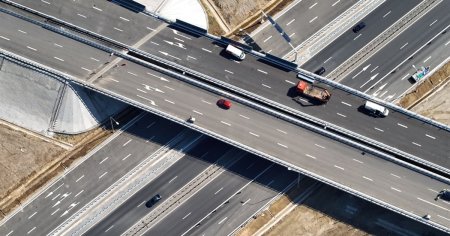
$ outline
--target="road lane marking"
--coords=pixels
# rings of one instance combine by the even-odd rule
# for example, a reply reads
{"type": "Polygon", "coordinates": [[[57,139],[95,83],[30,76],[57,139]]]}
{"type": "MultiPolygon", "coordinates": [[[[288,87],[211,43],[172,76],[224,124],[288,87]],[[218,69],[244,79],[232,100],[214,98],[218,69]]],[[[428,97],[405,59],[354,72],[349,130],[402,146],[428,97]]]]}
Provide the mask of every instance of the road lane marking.
{"type": "Polygon", "coordinates": [[[58,208],[53,212],[50,214],[53,215],[59,211],[61,209],[59,208],[58,208]]]}
{"type": "Polygon", "coordinates": [[[234,74],[234,72],[227,70],[224,71],[231,74],[234,74]]]}
{"type": "Polygon", "coordinates": [[[295,34],[296,34],[295,32],[291,34],[288,36],[292,38],[295,34]]]}
{"type": "Polygon", "coordinates": [[[103,10],[95,6],[93,6],[93,9],[100,11],[104,11],[103,10]]]}
{"type": "Polygon", "coordinates": [[[252,168],[250,167],[254,166],[255,162],[251,163],[246,169],[246,170],[252,168]]]}
{"type": "Polygon", "coordinates": [[[6,236],[8,236],[14,232],[12,229],[6,236]]]}
{"type": "Polygon", "coordinates": [[[325,147],[317,144],[313,144],[316,146],[323,149],[327,149],[325,147]]]}
{"type": "Polygon", "coordinates": [[[344,168],[336,165],[334,165],[334,167],[339,169],[344,170],[344,168]]]}
{"type": "Polygon", "coordinates": [[[409,128],[407,126],[400,123],[397,123],[397,125],[402,127],[405,128],[409,128]]]}
{"type": "Polygon", "coordinates": [[[330,57],[323,62],[324,64],[328,62],[328,61],[332,59],[332,57],[330,57]]]}
{"type": "Polygon", "coordinates": [[[263,41],[264,43],[268,41],[268,40],[272,38],[272,35],[271,35],[264,40],[263,41]]]}
{"type": "Polygon", "coordinates": [[[207,49],[203,48],[202,49],[202,50],[207,52],[211,53],[213,52],[207,49]]]}
{"type": "Polygon", "coordinates": [[[118,17],[121,19],[128,22],[131,21],[129,19],[122,17],[118,17]]]}
{"type": "Polygon", "coordinates": [[[76,196],[73,197],[76,197],[82,193],[83,191],[84,193],[84,189],[81,190],[81,191],[74,195],[76,196]]]}
{"type": "Polygon", "coordinates": [[[174,104],[176,103],[170,100],[165,99],[163,100],[169,103],[174,104]]]}
{"type": "Polygon", "coordinates": [[[88,18],[86,16],[81,14],[77,13],[77,15],[83,18],[88,18]]]}
{"type": "Polygon", "coordinates": [[[201,115],[202,115],[204,114],[200,112],[195,110],[191,110],[195,113],[201,115]]]}
{"type": "Polygon", "coordinates": [[[437,22],[437,19],[433,21],[429,26],[431,26],[437,22]]]}
{"type": "Polygon", "coordinates": [[[231,126],[232,125],[228,123],[223,121],[220,121],[221,123],[227,125],[227,126],[231,126]]]}
{"type": "Polygon", "coordinates": [[[224,187],[221,188],[217,191],[213,194],[215,195],[220,192],[223,188],[224,187]]]}
{"type": "Polygon", "coordinates": [[[123,144],[123,147],[130,143],[132,140],[133,139],[129,139],[126,143],[123,144]]]}
{"type": "Polygon", "coordinates": [[[350,107],[353,106],[351,104],[341,101],[341,103],[350,107]]]}
{"type": "Polygon", "coordinates": [[[43,0],[40,1],[46,4],[50,5],[50,2],[43,0]]]}
{"type": "Polygon", "coordinates": [[[375,127],[374,128],[374,129],[380,131],[380,132],[384,132],[385,131],[379,128],[375,127]]]}
{"type": "Polygon", "coordinates": [[[223,223],[228,217],[226,217],[219,222],[218,223],[219,225],[223,223]]]}
{"type": "Polygon", "coordinates": [[[418,197],[417,198],[417,199],[424,202],[437,207],[450,212],[450,210],[448,209],[433,203],[426,200],[422,199],[418,197]]]}
{"type": "Polygon", "coordinates": [[[390,175],[391,175],[397,178],[402,178],[399,176],[391,173],[390,175]]]}
{"type": "Polygon", "coordinates": [[[257,70],[257,71],[263,73],[264,74],[268,74],[268,72],[258,69],[257,70]]]}
{"type": "Polygon", "coordinates": [[[430,56],[424,60],[423,63],[426,63],[430,58],[431,60],[431,56],[430,56]]]}
{"type": "Polygon", "coordinates": [[[246,119],[250,119],[250,118],[243,115],[239,114],[239,116],[246,119]]]}
{"type": "Polygon", "coordinates": [[[35,51],[36,51],[38,50],[29,46],[26,47],[29,49],[35,51]]]}
{"type": "Polygon", "coordinates": [[[285,148],[289,148],[285,145],[280,143],[276,143],[280,146],[285,148]]]}
{"type": "Polygon", "coordinates": [[[309,154],[305,154],[306,156],[311,158],[314,159],[318,159],[316,157],[309,154]]]}
{"type": "Polygon", "coordinates": [[[91,57],[90,58],[90,59],[95,61],[99,62],[99,59],[98,59],[91,57]]]}
{"type": "Polygon", "coordinates": [[[279,129],[276,129],[277,131],[283,133],[283,134],[287,134],[287,132],[279,129]]]}
{"type": "Polygon", "coordinates": [[[309,9],[311,9],[318,4],[317,3],[316,1],[314,4],[309,7],[309,9]]]}
{"type": "Polygon", "coordinates": [[[259,137],[259,135],[251,132],[248,133],[256,137],[259,137]]]}
{"type": "Polygon", "coordinates": [[[411,143],[417,146],[421,147],[421,145],[417,143],[413,142],[411,143]]]}
{"type": "Polygon", "coordinates": [[[437,139],[435,137],[430,135],[426,134],[426,136],[432,139],[437,139]]]}
{"type": "Polygon", "coordinates": [[[185,41],[176,37],[173,38],[176,40],[182,42],[183,42],[185,41]]]}
{"type": "Polygon", "coordinates": [[[110,158],[108,157],[104,158],[101,162],[100,160],[99,165],[101,164],[108,159],[110,158]]]}
{"type": "Polygon", "coordinates": [[[403,77],[401,79],[402,81],[407,78],[411,76],[410,75],[409,73],[407,74],[403,77]]]}
{"type": "Polygon", "coordinates": [[[114,29],[120,32],[123,32],[123,30],[116,27],[113,27],[114,29]]]}
{"type": "Polygon", "coordinates": [[[390,187],[391,189],[398,192],[402,192],[402,191],[396,188],[390,187]]]}
{"type": "Polygon", "coordinates": [[[406,45],[407,47],[408,43],[408,42],[406,43],[402,46],[400,48],[401,51],[406,45]]]}
{"type": "Polygon", "coordinates": [[[33,213],[33,214],[28,217],[28,219],[30,219],[36,214],[38,213],[36,212],[33,213]]]}
{"type": "Polygon", "coordinates": [[[362,34],[360,34],[353,39],[354,40],[355,40],[359,38],[362,34]]]}
{"type": "Polygon", "coordinates": [[[390,14],[392,12],[390,11],[388,12],[384,15],[383,14],[383,18],[384,18],[390,14]]]}
{"type": "Polygon", "coordinates": [[[248,203],[251,199],[250,198],[248,199],[244,202],[242,203],[242,207],[243,206],[248,203]]]}
{"type": "Polygon", "coordinates": [[[123,161],[127,159],[127,158],[131,156],[131,154],[129,154],[122,159],[123,161]]]}
{"type": "Polygon", "coordinates": [[[331,6],[335,6],[336,4],[340,2],[340,0],[338,0],[331,5],[331,6]]]}
{"type": "Polygon", "coordinates": [[[27,232],[27,234],[29,234],[37,228],[35,227],[32,228],[32,229],[27,232]]]}
{"type": "Polygon", "coordinates": [[[311,23],[317,19],[318,17],[317,16],[315,17],[308,22],[311,23]]]}
{"type": "Polygon", "coordinates": [[[22,30],[17,30],[20,32],[24,34],[26,34],[28,33],[22,30]]]}
{"type": "Polygon", "coordinates": [[[261,85],[268,88],[272,88],[270,86],[263,84],[261,85]]]}
{"type": "Polygon", "coordinates": [[[107,172],[103,173],[103,174],[99,176],[99,180],[100,179],[105,176],[108,172],[107,172]]]}
{"type": "Polygon", "coordinates": [[[153,126],[156,122],[154,122],[150,123],[150,124],[146,126],[146,130],[147,129],[153,126]]]}
{"type": "Polygon", "coordinates": [[[85,177],[84,176],[83,174],[82,176],[77,179],[76,182],[78,182],[85,177]]]}
{"type": "Polygon", "coordinates": [[[288,26],[296,20],[294,19],[291,20],[285,25],[288,26]]]}
{"type": "Polygon", "coordinates": [[[103,232],[107,232],[115,226],[113,225],[111,226],[107,229],[103,232]]]}
{"type": "Polygon", "coordinates": [[[370,71],[370,73],[371,73],[376,70],[379,66],[376,66],[375,68],[370,71]]]}
{"type": "Polygon", "coordinates": [[[187,55],[189,56],[186,57],[191,58],[195,60],[197,60],[197,58],[187,55]]]}
{"type": "Polygon", "coordinates": [[[92,71],[86,68],[82,67],[80,68],[88,72],[90,72],[92,71]]]}
{"type": "Polygon", "coordinates": [[[448,46],[446,45],[450,44],[450,41],[447,42],[443,45],[448,46]]]}
{"type": "Polygon", "coordinates": [[[64,62],[64,60],[58,57],[53,57],[56,59],[60,61],[64,62]]]}
{"type": "Polygon", "coordinates": [[[284,81],[290,84],[295,85],[295,83],[291,81],[287,80],[284,81]]]}
{"type": "Polygon", "coordinates": [[[172,178],[168,183],[170,183],[174,181],[178,176],[176,176],[172,178]]]}
{"type": "Polygon", "coordinates": [[[365,163],[361,161],[356,159],[352,159],[355,161],[362,164],[365,163]]]}
{"type": "Polygon", "coordinates": [[[202,102],[210,105],[213,104],[209,102],[204,100],[201,100],[202,102]]]}
{"type": "Polygon", "coordinates": [[[159,44],[155,42],[151,41],[149,42],[155,45],[159,46],[161,44],[159,44]]]}
{"type": "Polygon", "coordinates": [[[147,92],[138,88],[136,89],[139,91],[144,93],[148,93],[147,92]]]}
{"type": "Polygon", "coordinates": [[[337,113],[337,115],[338,115],[345,118],[346,116],[340,113],[337,113]]]}
{"type": "Polygon", "coordinates": [[[3,36],[0,36],[0,38],[4,39],[8,41],[10,41],[10,39],[3,36]]]}
{"type": "Polygon", "coordinates": [[[373,182],[373,179],[369,178],[365,176],[362,176],[363,178],[369,181],[373,182]]]}
{"type": "Polygon", "coordinates": [[[450,221],[450,219],[442,216],[441,215],[437,215],[437,216],[449,221],[450,221]]]}
{"type": "Polygon", "coordinates": [[[182,220],[186,219],[190,214],[191,216],[191,212],[190,212],[182,218],[182,220]]]}

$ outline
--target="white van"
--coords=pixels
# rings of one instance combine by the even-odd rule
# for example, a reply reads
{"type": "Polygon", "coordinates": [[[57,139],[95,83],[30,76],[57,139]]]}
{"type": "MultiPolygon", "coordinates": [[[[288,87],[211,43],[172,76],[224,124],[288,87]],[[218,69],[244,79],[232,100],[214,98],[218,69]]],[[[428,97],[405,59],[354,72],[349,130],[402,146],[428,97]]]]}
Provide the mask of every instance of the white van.
{"type": "Polygon", "coordinates": [[[382,106],[377,104],[370,101],[366,101],[364,108],[369,111],[371,115],[378,117],[385,117],[389,114],[389,110],[386,108],[382,106]]]}
{"type": "Polygon", "coordinates": [[[243,60],[245,57],[245,52],[240,49],[230,44],[226,47],[226,52],[227,52],[236,57],[240,59],[241,60],[243,60]]]}

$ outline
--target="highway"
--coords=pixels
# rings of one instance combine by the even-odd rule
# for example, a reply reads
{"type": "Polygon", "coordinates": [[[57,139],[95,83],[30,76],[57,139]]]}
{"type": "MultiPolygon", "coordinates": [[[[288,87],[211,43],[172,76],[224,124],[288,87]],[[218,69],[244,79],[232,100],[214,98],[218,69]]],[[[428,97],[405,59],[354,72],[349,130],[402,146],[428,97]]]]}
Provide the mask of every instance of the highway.
{"type": "MultiPolygon", "coordinates": [[[[450,133],[439,129],[399,113],[393,112],[385,119],[375,119],[357,111],[358,107],[364,104],[365,100],[337,89],[332,89],[333,97],[327,105],[321,106],[314,106],[306,100],[302,105],[292,100],[292,96],[297,96],[293,88],[297,80],[294,73],[284,71],[262,62],[257,58],[248,56],[245,61],[239,62],[232,59],[220,47],[204,37],[197,37],[166,27],[159,26],[150,39],[138,48],[142,50],[211,76],[217,79],[279,103],[298,111],[303,112],[357,133],[428,161],[450,170],[450,161],[446,156],[450,149],[446,142],[450,137],[450,133]],[[219,67],[214,65],[223,65],[219,67]]],[[[410,1],[400,6],[393,2],[386,2],[369,15],[367,23],[377,22],[385,16],[386,20],[379,24],[372,23],[378,27],[357,39],[361,46],[377,35],[418,3],[418,1],[410,1]],[[387,12],[391,12],[386,17],[387,12]]],[[[347,50],[349,56],[359,48],[353,46],[347,50]]],[[[38,55],[27,52],[28,58],[36,58],[39,62],[38,55]]],[[[19,46],[11,51],[23,50],[27,51],[25,46],[19,46]]],[[[82,21],[76,21],[71,23],[85,27],[82,21]]],[[[347,33],[341,37],[350,37],[347,33]]],[[[89,72],[95,69],[88,67],[89,72]]],[[[79,68],[78,64],[71,68],[79,68]]],[[[78,76],[74,70],[72,75],[78,76]]],[[[49,58],[53,64],[54,58],[49,58]]],[[[350,45],[358,45],[354,43],[350,45]]]]}
{"type": "Polygon", "coordinates": [[[0,225],[0,235],[46,235],[70,216],[97,196],[143,160],[176,137],[188,139],[193,137],[182,133],[184,128],[174,123],[150,114],[146,114],[135,123],[108,142],[97,151],[88,155],[86,160],[76,166],[47,187],[28,203],[23,203],[19,210],[0,225]]]}
{"type": "MultiPolygon", "coordinates": [[[[245,158],[229,168],[229,170],[217,178],[191,198],[181,205],[173,212],[164,218],[155,225],[150,226],[144,235],[182,235],[192,227],[195,227],[201,219],[218,207],[222,205],[229,197],[234,196],[223,207],[229,209],[228,204],[237,203],[240,208],[239,213],[247,212],[238,216],[238,212],[232,212],[228,211],[229,215],[225,214],[217,223],[230,230],[229,233],[225,231],[223,235],[230,233],[235,228],[246,219],[251,216],[253,212],[262,206],[261,203],[252,204],[251,198],[266,196],[269,199],[275,194],[296,179],[297,175],[291,172],[285,174],[286,168],[274,164],[268,161],[257,161],[257,157],[245,158]],[[264,188],[274,188],[270,191],[264,189],[264,188]],[[246,204],[240,203],[249,200],[246,204]],[[231,226],[225,227],[225,225],[231,224],[231,226]],[[172,223],[177,221],[177,225],[172,223]],[[240,191],[240,194],[235,194],[240,191]]],[[[192,231],[188,235],[196,235],[192,231]]]]}
{"type": "MultiPolygon", "coordinates": [[[[159,73],[131,63],[125,65],[111,70],[100,79],[95,82],[97,86],[123,95],[150,107],[156,104],[158,109],[181,119],[185,119],[195,113],[198,119],[196,125],[203,127],[268,154],[284,160],[289,163],[308,170],[385,201],[411,212],[415,212],[419,216],[428,212],[434,216],[432,220],[444,224],[449,223],[439,216],[445,217],[448,211],[447,206],[440,202],[430,204],[429,200],[434,198],[435,192],[445,187],[443,183],[431,179],[415,172],[375,157],[369,154],[361,154],[359,150],[351,148],[311,132],[260,113],[236,103],[230,111],[219,110],[213,103],[217,100],[218,96],[179,82],[159,73]],[[153,79],[152,75],[156,75],[157,80],[153,79]],[[373,188],[366,188],[368,183],[373,188]]],[[[15,53],[47,65],[46,60],[20,44],[23,40],[6,40],[15,53]]],[[[98,53],[95,49],[81,46],[76,48],[83,57],[89,58],[90,53],[98,53]]],[[[28,25],[27,32],[53,34],[38,27],[28,25]]],[[[64,67],[80,66],[68,61],[53,63],[56,69],[61,70],[60,64],[65,64],[64,67]]],[[[8,25],[7,17],[1,16],[4,27],[8,25]]],[[[64,56],[70,55],[65,50],[59,51],[59,55],[64,56]]],[[[63,37],[54,36],[63,41],[63,37]]],[[[6,43],[0,40],[2,47],[6,43]]],[[[255,59],[249,56],[251,62],[255,59]]],[[[44,49],[49,46],[41,45],[44,49]]]]}
{"type": "MultiPolygon", "coordinates": [[[[346,10],[358,1],[354,0],[340,1],[332,0],[318,1],[312,0],[300,1],[298,0],[275,16],[273,17],[276,21],[285,31],[291,40],[291,44],[296,47],[346,10]]],[[[251,38],[266,52],[277,56],[282,57],[292,50],[292,49],[275,28],[270,25],[268,21],[254,31],[250,33],[251,38]]]]}
{"type": "MultiPolygon", "coordinates": [[[[365,92],[380,90],[377,92],[381,94],[389,89],[390,91],[386,93],[386,97],[394,97],[401,94],[406,89],[412,85],[408,80],[414,69],[408,61],[408,66],[410,70],[409,77],[405,79],[405,73],[396,73],[387,79],[380,79],[391,74],[390,72],[396,68],[400,62],[407,60],[414,51],[427,44],[427,42],[437,35],[439,42],[433,42],[428,48],[432,49],[443,45],[450,39],[448,34],[441,34],[441,32],[449,27],[450,17],[448,13],[442,10],[444,8],[450,8],[450,1],[444,1],[437,7],[432,10],[422,18],[417,21],[401,34],[393,40],[360,66],[356,68],[345,78],[341,82],[346,85],[365,92]],[[404,83],[402,90],[391,90],[388,85],[400,79],[404,83]],[[383,86],[384,91],[377,89],[381,86],[383,86]],[[363,70],[366,66],[367,70],[363,70]]],[[[422,66],[429,66],[426,60],[429,55],[423,53],[423,56],[416,55],[416,62],[419,58],[423,59],[415,65],[418,68],[422,66]]],[[[441,51],[442,57],[446,58],[450,55],[441,51]]]]}
{"type": "MultiPolygon", "coordinates": [[[[327,70],[323,76],[325,76],[339,66],[347,59],[356,53],[360,49],[385,30],[402,17],[422,1],[418,0],[412,0],[403,2],[400,4],[396,1],[386,1],[380,6],[363,19],[361,21],[366,22],[366,27],[356,34],[350,29],[333,41],[333,43],[324,48],[312,58],[301,66],[301,68],[310,71],[314,71],[323,66],[327,70]]],[[[444,11],[441,7],[440,11],[444,11]]]]}

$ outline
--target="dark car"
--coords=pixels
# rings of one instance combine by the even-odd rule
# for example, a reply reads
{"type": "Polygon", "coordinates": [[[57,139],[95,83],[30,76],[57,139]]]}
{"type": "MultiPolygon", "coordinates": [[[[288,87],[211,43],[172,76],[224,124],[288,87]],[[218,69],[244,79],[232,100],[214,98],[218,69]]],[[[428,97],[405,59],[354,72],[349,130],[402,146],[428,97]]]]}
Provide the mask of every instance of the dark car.
{"type": "Polygon", "coordinates": [[[147,201],[145,205],[146,205],[147,208],[151,208],[153,206],[159,201],[161,200],[161,196],[158,194],[156,194],[156,195],[152,197],[149,201],[147,201]]]}
{"type": "Polygon", "coordinates": [[[442,199],[446,201],[450,201],[450,190],[446,189],[444,189],[440,191],[436,197],[435,200],[442,199]]]}
{"type": "Polygon", "coordinates": [[[352,29],[354,33],[357,33],[365,27],[367,25],[363,22],[360,22],[360,23],[353,27],[353,29],[352,29]]]}
{"type": "Polygon", "coordinates": [[[225,109],[230,109],[232,104],[231,101],[224,99],[220,99],[217,101],[217,105],[222,108],[225,109]]]}
{"type": "Polygon", "coordinates": [[[314,74],[321,75],[325,73],[326,71],[324,67],[322,67],[318,69],[314,72],[314,74]]]}

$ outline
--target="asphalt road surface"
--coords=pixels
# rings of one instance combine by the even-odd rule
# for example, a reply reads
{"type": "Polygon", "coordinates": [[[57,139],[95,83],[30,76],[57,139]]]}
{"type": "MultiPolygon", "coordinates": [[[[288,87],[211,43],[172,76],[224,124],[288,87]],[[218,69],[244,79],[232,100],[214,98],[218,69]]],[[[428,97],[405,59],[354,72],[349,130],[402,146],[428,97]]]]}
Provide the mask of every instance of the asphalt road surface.
{"type": "MultiPolygon", "coordinates": [[[[350,29],[339,37],[308,61],[301,66],[301,68],[310,71],[314,71],[323,66],[326,70],[325,76],[336,68],[353,55],[360,49],[385,30],[421,2],[420,0],[412,0],[403,2],[393,1],[386,1],[363,19],[360,21],[365,22],[366,27],[356,34],[350,29]]],[[[442,8],[441,11],[445,11],[442,8]]]]}
{"type": "MultiPolygon", "coordinates": [[[[390,90],[386,96],[395,97],[395,95],[399,95],[412,84],[408,80],[412,73],[406,79],[404,73],[397,73],[387,79],[380,80],[384,77],[390,75],[390,72],[396,68],[399,63],[409,58],[411,54],[425,44],[434,37],[438,35],[440,42],[433,43],[427,48],[437,48],[447,42],[450,38],[449,34],[441,34],[442,31],[449,27],[450,19],[450,15],[441,9],[450,9],[450,1],[444,1],[423,17],[417,21],[406,30],[393,40],[360,66],[356,68],[345,78],[340,82],[346,85],[365,92],[377,91],[380,85],[386,90],[389,89],[389,84],[399,79],[404,82],[404,86],[402,90],[390,90]]],[[[415,65],[418,68],[422,66],[429,66],[426,60],[429,55],[423,53],[423,56],[415,55],[416,59],[421,58],[423,59],[415,65]]],[[[411,63],[407,63],[410,71],[414,70],[411,63]]],[[[450,55],[442,53],[445,59],[450,55]]]]}
{"type": "MultiPolygon", "coordinates": [[[[289,107],[335,124],[433,163],[450,169],[450,162],[446,155],[450,152],[450,148],[446,141],[450,138],[450,133],[439,129],[399,113],[392,112],[386,119],[375,119],[357,110],[363,104],[364,100],[337,89],[332,89],[333,98],[327,105],[315,106],[306,101],[300,105],[290,97],[297,96],[293,88],[297,80],[294,73],[289,73],[264,63],[256,58],[248,56],[245,61],[239,62],[234,60],[224,52],[223,48],[202,37],[196,37],[173,29],[169,27],[160,28],[140,48],[145,51],[167,59],[209,75],[213,77],[285,105],[289,107]]],[[[72,66],[51,56],[47,58],[36,52],[27,48],[24,44],[19,42],[10,46],[8,41],[7,49],[37,61],[45,60],[45,64],[62,71],[70,70],[73,75],[85,75],[94,72],[103,64],[111,60],[107,55],[102,55],[99,65],[87,66],[80,66],[92,61],[89,53],[102,53],[85,46],[80,46],[76,51],[84,60],[72,66]]],[[[358,41],[362,46],[415,6],[419,2],[410,1],[400,6],[389,1],[372,12],[365,21],[376,26],[375,29],[369,31],[367,25],[365,36],[358,37],[358,41]],[[383,17],[387,20],[378,23],[383,17]]],[[[46,31],[38,27],[34,27],[38,36],[46,31]]],[[[347,50],[353,53],[358,47],[353,46],[347,50]]],[[[72,23],[85,27],[80,20],[72,23]]],[[[16,37],[22,36],[19,31],[11,31],[16,33],[16,37]]],[[[129,75],[137,74],[129,70],[129,75]]],[[[29,47],[40,48],[34,44],[29,47]]],[[[48,48],[48,44],[41,47],[48,48]]],[[[60,52],[58,58],[63,57],[60,52]]],[[[96,11],[93,7],[90,11],[96,11]]],[[[98,14],[106,14],[99,11],[98,14]]],[[[72,54],[72,49],[68,53],[72,54]]]]}
{"type": "MultiPolygon", "coordinates": [[[[273,17],[291,39],[291,44],[295,47],[299,45],[354,4],[358,1],[354,0],[348,0],[344,1],[328,0],[321,1],[309,0],[305,0],[303,1],[297,1],[281,12],[274,17],[273,17]]],[[[268,21],[261,27],[250,33],[250,35],[262,50],[268,53],[281,57],[292,51],[292,49],[280,34],[268,21]]]]}
{"type": "MultiPolygon", "coordinates": [[[[253,156],[253,157],[244,158],[230,167],[228,171],[212,181],[194,196],[181,205],[174,211],[155,225],[151,225],[144,235],[181,235],[212,211],[222,204],[229,198],[238,192],[250,182],[252,181],[255,186],[259,184],[266,185],[275,189],[282,189],[296,179],[297,175],[291,172],[286,175],[279,173],[283,172],[287,169],[269,162],[253,156]],[[276,183],[274,177],[278,177],[276,183]],[[177,225],[172,223],[177,221],[177,225]]],[[[234,216],[237,218],[236,226],[248,217],[247,214],[239,216],[234,216]]],[[[260,188],[252,188],[256,192],[251,195],[255,196],[262,191],[260,188]]],[[[237,195],[229,201],[233,202],[239,201],[240,196],[237,195]]],[[[244,190],[240,192],[247,192],[248,185],[244,190]]],[[[229,217],[220,223],[223,224],[229,217]]]]}
{"type": "Polygon", "coordinates": [[[233,148],[233,147],[211,138],[208,138],[189,151],[186,155],[154,180],[135,194],[99,223],[90,229],[85,235],[119,235],[124,232],[151,210],[146,207],[144,203],[157,194],[160,194],[162,198],[161,202],[168,198],[209,166],[215,162],[233,148]]]}
{"type": "Polygon", "coordinates": [[[182,131],[183,127],[156,116],[147,113],[146,115],[100,149],[74,169],[67,173],[42,192],[30,202],[22,204],[22,209],[18,211],[10,218],[0,226],[0,235],[46,235],[56,227],[132,169],[139,163],[168,142],[182,131]]]}
{"type": "MultiPolygon", "coordinates": [[[[236,103],[231,110],[227,111],[219,109],[214,104],[218,97],[214,95],[182,83],[144,67],[127,63],[127,65],[111,71],[95,83],[98,87],[118,93],[152,107],[156,104],[158,109],[181,119],[185,119],[195,113],[198,118],[196,124],[209,130],[231,138],[236,141],[297,166],[338,182],[401,208],[420,215],[430,213],[434,216],[432,220],[444,225],[449,223],[443,218],[438,215],[445,217],[448,211],[447,206],[440,202],[434,203],[430,202],[438,191],[447,185],[431,179],[415,172],[367,154],[363,155],[357,150],[328,139],[309,131],[297,127],[260,113],[236,103]]],[[[441,138],[448,134],[440,131],[441,136],[436,135],[434,139],[429,138],[435,148],[426,154],[441,151],[441,146],[449,139],[441,138]]],[[[29,43],[23,40],[6,40],[16,47],[13,51],[21,55],[26,48],[20,42],[29,43]]],[[[354,110],[359,103],[349,106],[336,99],[336,92],[334,98],[335,103],[353,111],[345,114],[360,114],[354,110]]],[[[356,125],[356,121],[369,130],[373,130],[362,120],[347,117],[346,122],[356,125]]],[[[407,128],[402,126],[404,137],[408,139],[417,133],[409,133],[405,131],[415,130],[414,126],[407,128]]],[[[387,119],[375,121],[390,121],[394,118],[409,120],[403,116],[398,116],[394,113],[387,119]]],[[[84,48],[80,47],[77,51],[87,58],[93,49],[83,52],[84,48]]],[[[32,59],[42,63],[38,54],[27,53],[32,59]]],[[[55,69],[60,69],[58,64],[76,66],[69,61],[61,62],[55,64],[55,69]]],[[[221,49],[210,45],[211,53],[217,54],[221,49]]],[[[323,116],[326,109],[316,106],[323,116]]],[[[257,61],[249,56],[246,62],[257,61]]],[[[393,123],[392,127],[401,126],[393,123]]],[[[2,41],[2,47],[6,43],[2,41]]],[[[262,79],[271,80],[267,77],[262,79]]],[[[29,27],[33,29],[40,27],[29,27]]],[[[332,107],[328,104],[326,108],[332,107]]]]}

